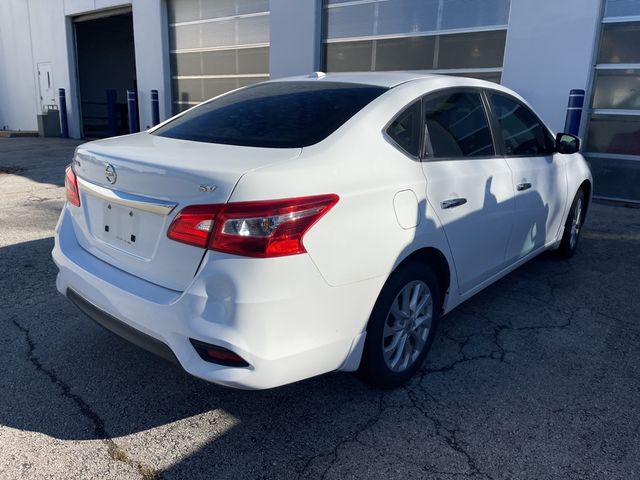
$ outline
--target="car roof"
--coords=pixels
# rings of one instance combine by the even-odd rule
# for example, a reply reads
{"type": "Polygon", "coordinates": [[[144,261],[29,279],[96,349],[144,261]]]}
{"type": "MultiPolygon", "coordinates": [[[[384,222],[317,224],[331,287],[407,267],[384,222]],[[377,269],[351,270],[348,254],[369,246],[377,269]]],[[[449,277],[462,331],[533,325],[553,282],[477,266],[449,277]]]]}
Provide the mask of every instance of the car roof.
{"type": "Polygon", "coordinates": [[[302,81],[325,82],[332,82],[349,83],[371,85],[389,88],[414,80],[429,78],[439,76],[433,74],[417,71],[394,71],[390,72],[363,72],[333,73],[315,72],[309,75],[295,76],[270,80],[275,82],[282,81],[302,81]]]}
{"type": "Polygon", "coordinates": [[[308,75],[286,77],[269,80],[268,82],[302,81],[317,82],[331,82],[360,84],[391,88],[412,82],[423,81],[423,80],[440,82],[448,79],[453,87],[463,87],[465,86],[487,88],[504,92],[515,96],[521,100],[523,100],[517,93],[499,84],[492,82],[471,77],[466,77],[451,75],[436,74],[425,71],[389,71],[387,72],[356,72],[334,73],[314,72],[308,75]]]}
{"type": "Polygon", "coordinates": [[[492,82],[471,77],[466,77],[451,75],[436,74],[425,71],[389,71],[387,72],[358,72],[332,73],[316,72],[306,75],[281,78],[267,81],[271,82],[296,81],[352,83],[376,86],[390,89],[400,86],[410,88],[417,83],[423,83],[427,91],[431,88],[437,89],[445,87],[475,87],[504,93],[517,99],[535,112],[538,117],[542,118],[524,98],[516,92],[503,85],[492,82]]]}

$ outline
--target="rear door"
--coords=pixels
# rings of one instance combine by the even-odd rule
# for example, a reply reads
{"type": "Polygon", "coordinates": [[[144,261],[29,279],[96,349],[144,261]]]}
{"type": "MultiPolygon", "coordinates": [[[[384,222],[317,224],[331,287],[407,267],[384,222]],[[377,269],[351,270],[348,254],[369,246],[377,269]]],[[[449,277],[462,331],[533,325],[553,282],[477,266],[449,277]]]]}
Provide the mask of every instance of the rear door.
{"type": "Polygon", "coordinates": [[[427,133],[427,155],[422,164],[427,183],[427,196],[430,204],[435,210],[443,226],[451,249],[457,272],[460,291],[464,294],[502,269],[505,264],[505,253],[514,219],[514,194],[511,172],[504,158],[497,155],[483,97],[479,89],[455,89],[429,95],[423,99],[423,111],[427,133]]]}
{"type": "Polygon", "coordinates": [[[556,237],[561,223],[567,188],[564,170],[561,164],[554,158],[555,142],[547,128],[529,108],[518,100],[506,94],[491,91],[486,93],[496,121],[496,128],[499,145],[511,170],[515,189],[515,201],[516,215],[507,253],[507,260],[513,262],[539,249],[556,237]]]}

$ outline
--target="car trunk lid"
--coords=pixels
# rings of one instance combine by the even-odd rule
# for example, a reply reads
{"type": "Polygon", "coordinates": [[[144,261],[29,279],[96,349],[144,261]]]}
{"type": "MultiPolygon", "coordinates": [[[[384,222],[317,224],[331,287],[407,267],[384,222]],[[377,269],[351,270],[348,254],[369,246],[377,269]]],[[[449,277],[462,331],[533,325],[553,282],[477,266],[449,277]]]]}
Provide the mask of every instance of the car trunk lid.
{"type": "Polygon", "coordinates": [[[204,143],[166,138],[143,133],[88,143],[78,148],[74,160],[74,169],[77,175],[81,201],[81,208],[72,207],[76,235],[83,248],[104,261],[120,269],[151,282],[178,291],[183,291],[193,279],[204,254],[204,249],[170,240],[166,235],[170,224],[177,213],[187,205],[226,203],[240,178],[249,170],[298,157],[302,149],[271,149],[204,143]]]}

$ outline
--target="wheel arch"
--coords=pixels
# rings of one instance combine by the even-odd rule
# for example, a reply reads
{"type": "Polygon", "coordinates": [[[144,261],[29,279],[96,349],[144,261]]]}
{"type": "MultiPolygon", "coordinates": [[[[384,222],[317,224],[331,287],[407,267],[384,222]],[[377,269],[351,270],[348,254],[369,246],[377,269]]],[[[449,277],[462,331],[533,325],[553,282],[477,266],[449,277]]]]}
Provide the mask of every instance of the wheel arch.
{"type": "Polygon", "coordinates": [[[415,262],[419,262],[427,265],[431,267],[436,275],[440,288],[440,302],[441,314],[444,310],[445,302],[449,290],[451,286],[451,269],[448,261],[445,255],[438,249],[434,247],[424,247],[414,251],[402,260],[398,266],[394,270],[394,271],[406,264],[415,262]]]}
{"type": "Polygon", "coordinates": [[[585,203],[586,201],[584,218],[586,219],[586,216],[589,210],[592,198],[592,184],[589,179],[585,179],[578,188],[578,190],[583,190],[585,195],[585,203]]]}

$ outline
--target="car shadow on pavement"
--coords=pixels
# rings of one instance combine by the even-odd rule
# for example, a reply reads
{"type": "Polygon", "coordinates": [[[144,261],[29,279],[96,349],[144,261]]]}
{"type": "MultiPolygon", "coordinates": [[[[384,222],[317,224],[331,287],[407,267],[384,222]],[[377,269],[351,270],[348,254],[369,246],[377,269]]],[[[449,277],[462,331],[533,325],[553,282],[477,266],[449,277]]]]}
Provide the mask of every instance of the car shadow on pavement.
{"type": "Polygon", "coordinates": [[[0,393],[0,425],[66,440],[109,440],[124,454],[113,455],[114,461],[126,461],[161,478],[286,478],[412,476],[435,474],[440,478],[499,476],[501,472],[514,476],[535,467],[537,478],[551,478],[553,472],[587,472],[594,461],[623,474],[625,462],[613,458],[605,448],[596,454],[590,446],[624,441],[627,455],[638,455],[638,435],[632,420],[640,414],[637,399],[640,334],[637,316],[638,301],[632,294],[640,274],[638,242],[632,238],[594,233],[586,236],[575,260],[561,262],[550,253],[541,256],[481,293],[444,318],[427,365],[407,387],[393,391],[376,391],[349,374],[330,374],[268,391],[248,392],[222,388],[188,376],[181,369],[132,346],[95,325],[55,290],[56,269],[51,260],[52,238],[0,248],[0,393]],[[627,368],[616,371],[620,354],[627,358],[627,368]],[[615,252],[615,259],[604,261],[605,252],[615,252]],[[629,266],[620,260],[636,258],[629,266]]]}
{"type": "Polygon", "coordinates": [[[35,182],[60,186],[64,186],[64,167],[71,162],[76,146],[86,141],[73,139],[29,137],[23,138],[18,138],[0,138],[0,178],[3,173],[11,173],[31,180],[35,182]]]}

